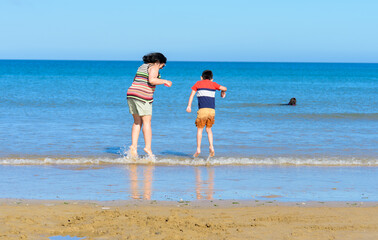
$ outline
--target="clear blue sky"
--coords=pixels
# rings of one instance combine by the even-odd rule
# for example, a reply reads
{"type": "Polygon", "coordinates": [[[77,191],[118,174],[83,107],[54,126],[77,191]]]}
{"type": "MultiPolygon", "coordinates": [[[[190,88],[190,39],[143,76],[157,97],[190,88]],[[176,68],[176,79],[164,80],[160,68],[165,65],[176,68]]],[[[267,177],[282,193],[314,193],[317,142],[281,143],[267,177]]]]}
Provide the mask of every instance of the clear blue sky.
{"type": "Polygon", "coordinates": [[[192,61],[229,61],[338,62],[378,62],[378,0],[308,0],[243,0],[217,1],[195,0],[186,1],[170,0],[139,1],[121,0],[0,0],[0,59],[41,59],[140,60],[144,54],[153,51],[159,51],[165,54],[169,60],[192,61]]]}

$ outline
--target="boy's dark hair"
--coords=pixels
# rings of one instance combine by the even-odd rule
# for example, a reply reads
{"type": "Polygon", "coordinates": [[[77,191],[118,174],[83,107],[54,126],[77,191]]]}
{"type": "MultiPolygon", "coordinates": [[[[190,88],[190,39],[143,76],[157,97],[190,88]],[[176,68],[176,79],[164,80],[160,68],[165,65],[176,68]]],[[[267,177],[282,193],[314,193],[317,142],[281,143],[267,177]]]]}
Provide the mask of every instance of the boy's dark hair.
{"type": "Polygon", "coordinates": [[[146,63],[155,63],[157,62],[162,63],[166,63],[167,61],[167,59],[162,53],[156,52],[152,53],[150,53],[144,56],[143,57],[143,62],[146,63]]]}
{"type": "Polygon", "coordinates": [[[202,77],[204,80],[206,79],[210,80],[213,79],[213,75],[212,71],[208,70],[205,70],[204,72],[203,70],[202,77]]]}

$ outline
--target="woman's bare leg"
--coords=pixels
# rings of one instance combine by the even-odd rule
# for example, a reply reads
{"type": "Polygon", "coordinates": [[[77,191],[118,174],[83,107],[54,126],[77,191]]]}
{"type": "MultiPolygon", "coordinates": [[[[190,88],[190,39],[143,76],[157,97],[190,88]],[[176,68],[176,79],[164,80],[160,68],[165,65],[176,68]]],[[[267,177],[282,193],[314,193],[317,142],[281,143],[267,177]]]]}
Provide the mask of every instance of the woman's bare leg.
{"type": "Polygon", "coordinates": [[[152,116],[151,115],[141,116],[143,125],[142,129],[144,137],[145,142],[145,146],[144,150],[149,156],[153,156],[152,150],[151,149],[152,133],[151,124],[151,120],[152,116]]]}
{"type": "Polygon", "coordinates": [[[132,128],[132,144],[130,147],[130,152],[133,157],[134,157],[138,156],[137,151],[138,140],[142,124],[142,119],[139,115],[135,114],[133,114],[134,122],[132,128]]]}

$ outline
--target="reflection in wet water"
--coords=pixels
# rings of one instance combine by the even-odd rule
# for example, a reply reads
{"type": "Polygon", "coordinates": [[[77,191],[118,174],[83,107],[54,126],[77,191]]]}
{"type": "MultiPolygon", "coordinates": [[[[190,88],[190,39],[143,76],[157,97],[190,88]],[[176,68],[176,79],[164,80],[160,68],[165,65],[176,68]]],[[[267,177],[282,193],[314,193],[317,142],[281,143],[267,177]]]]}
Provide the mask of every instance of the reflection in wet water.
{"type": "Polygon", "coordinates": [[[130,179],[130,186],[131,198],[136,199],[143,199],[150,200],[151,198],[153,175],[154,166],[150,165],[146,166],[130,165],[129,167],[130,175],[129,173],[130,179]],[[143,171],[143,177],[142,175],[143,183],[143,187],[142,194],[139,193],[138,167],[139,168],[143,171]]]}
{"type": "MultiPolygon", "coordinates": [[[[139,165],[130,165],[128,168],[129,172],[130,188],[130,197],[133,199],[140,199],[151,200],[154,166],[152,165],[143,166],[139,165]]],[[[210,167],[205,168],[201,167],[195,167],[195,192],[197,200],[203,199],[212,200],[214,191],[214,169],[210,167]]]]}
{"type": "Polygon", "coordinates": [[[204,199],[211,200],[213,199],[214,187],[214,169],[212,168],[206,168],[207,172],[207,181],[202,181],[201,176],[201,169],[198,167],[195,168],[196,188],[196,198],[197,200],[204,199]]]}
{"type": "Polygon", "coordinates": [[[175,201],[184,200],[211,199],[266,200],[266,196],[277,196],[277,201],[378,201],[378,191],[376,185],[378,173],[378,167],[322,167],[300,166],[170,166],[148,165],[125,165],[103,166],[99,168],[86,167],[69,169],[58,166],[0,166],[0,198],[79,200],[94,200],[105,201],[137,199],[175,201]]]}
{"type": "MultiPolygon", "coordinates": [[[[130,188],[130,197],[133,199],[140,199],[151,200],[154,166],[152,165],[143,166],[139,165],[130,165],[128,168],[129,172],[130,188]]],[[[205,168],[201,167],[195,167],[195,192],[197,200],[203,199],[212,200],[214,192],[214,169],[210,167],[205,168]]]]}

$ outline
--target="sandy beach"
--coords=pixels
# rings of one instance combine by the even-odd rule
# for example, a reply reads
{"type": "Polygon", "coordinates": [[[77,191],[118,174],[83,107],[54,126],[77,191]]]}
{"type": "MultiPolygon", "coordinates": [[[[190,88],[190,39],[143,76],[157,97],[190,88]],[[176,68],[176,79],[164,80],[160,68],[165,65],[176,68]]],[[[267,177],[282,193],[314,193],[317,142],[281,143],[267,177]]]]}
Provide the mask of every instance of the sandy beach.
{"type": "Polygon", "coordinates": [[[78,201],[26,200],[3,199],[0,203],[0,239],[48,239],[52,236],[68,236],[85,237],[85,239],[344,239],[378,239],[378,206],[376,202],[304,202],[278,203],[274,201],[188,201],[177,202],[151,201],[122,201],[100,202],[78,201]]]}

